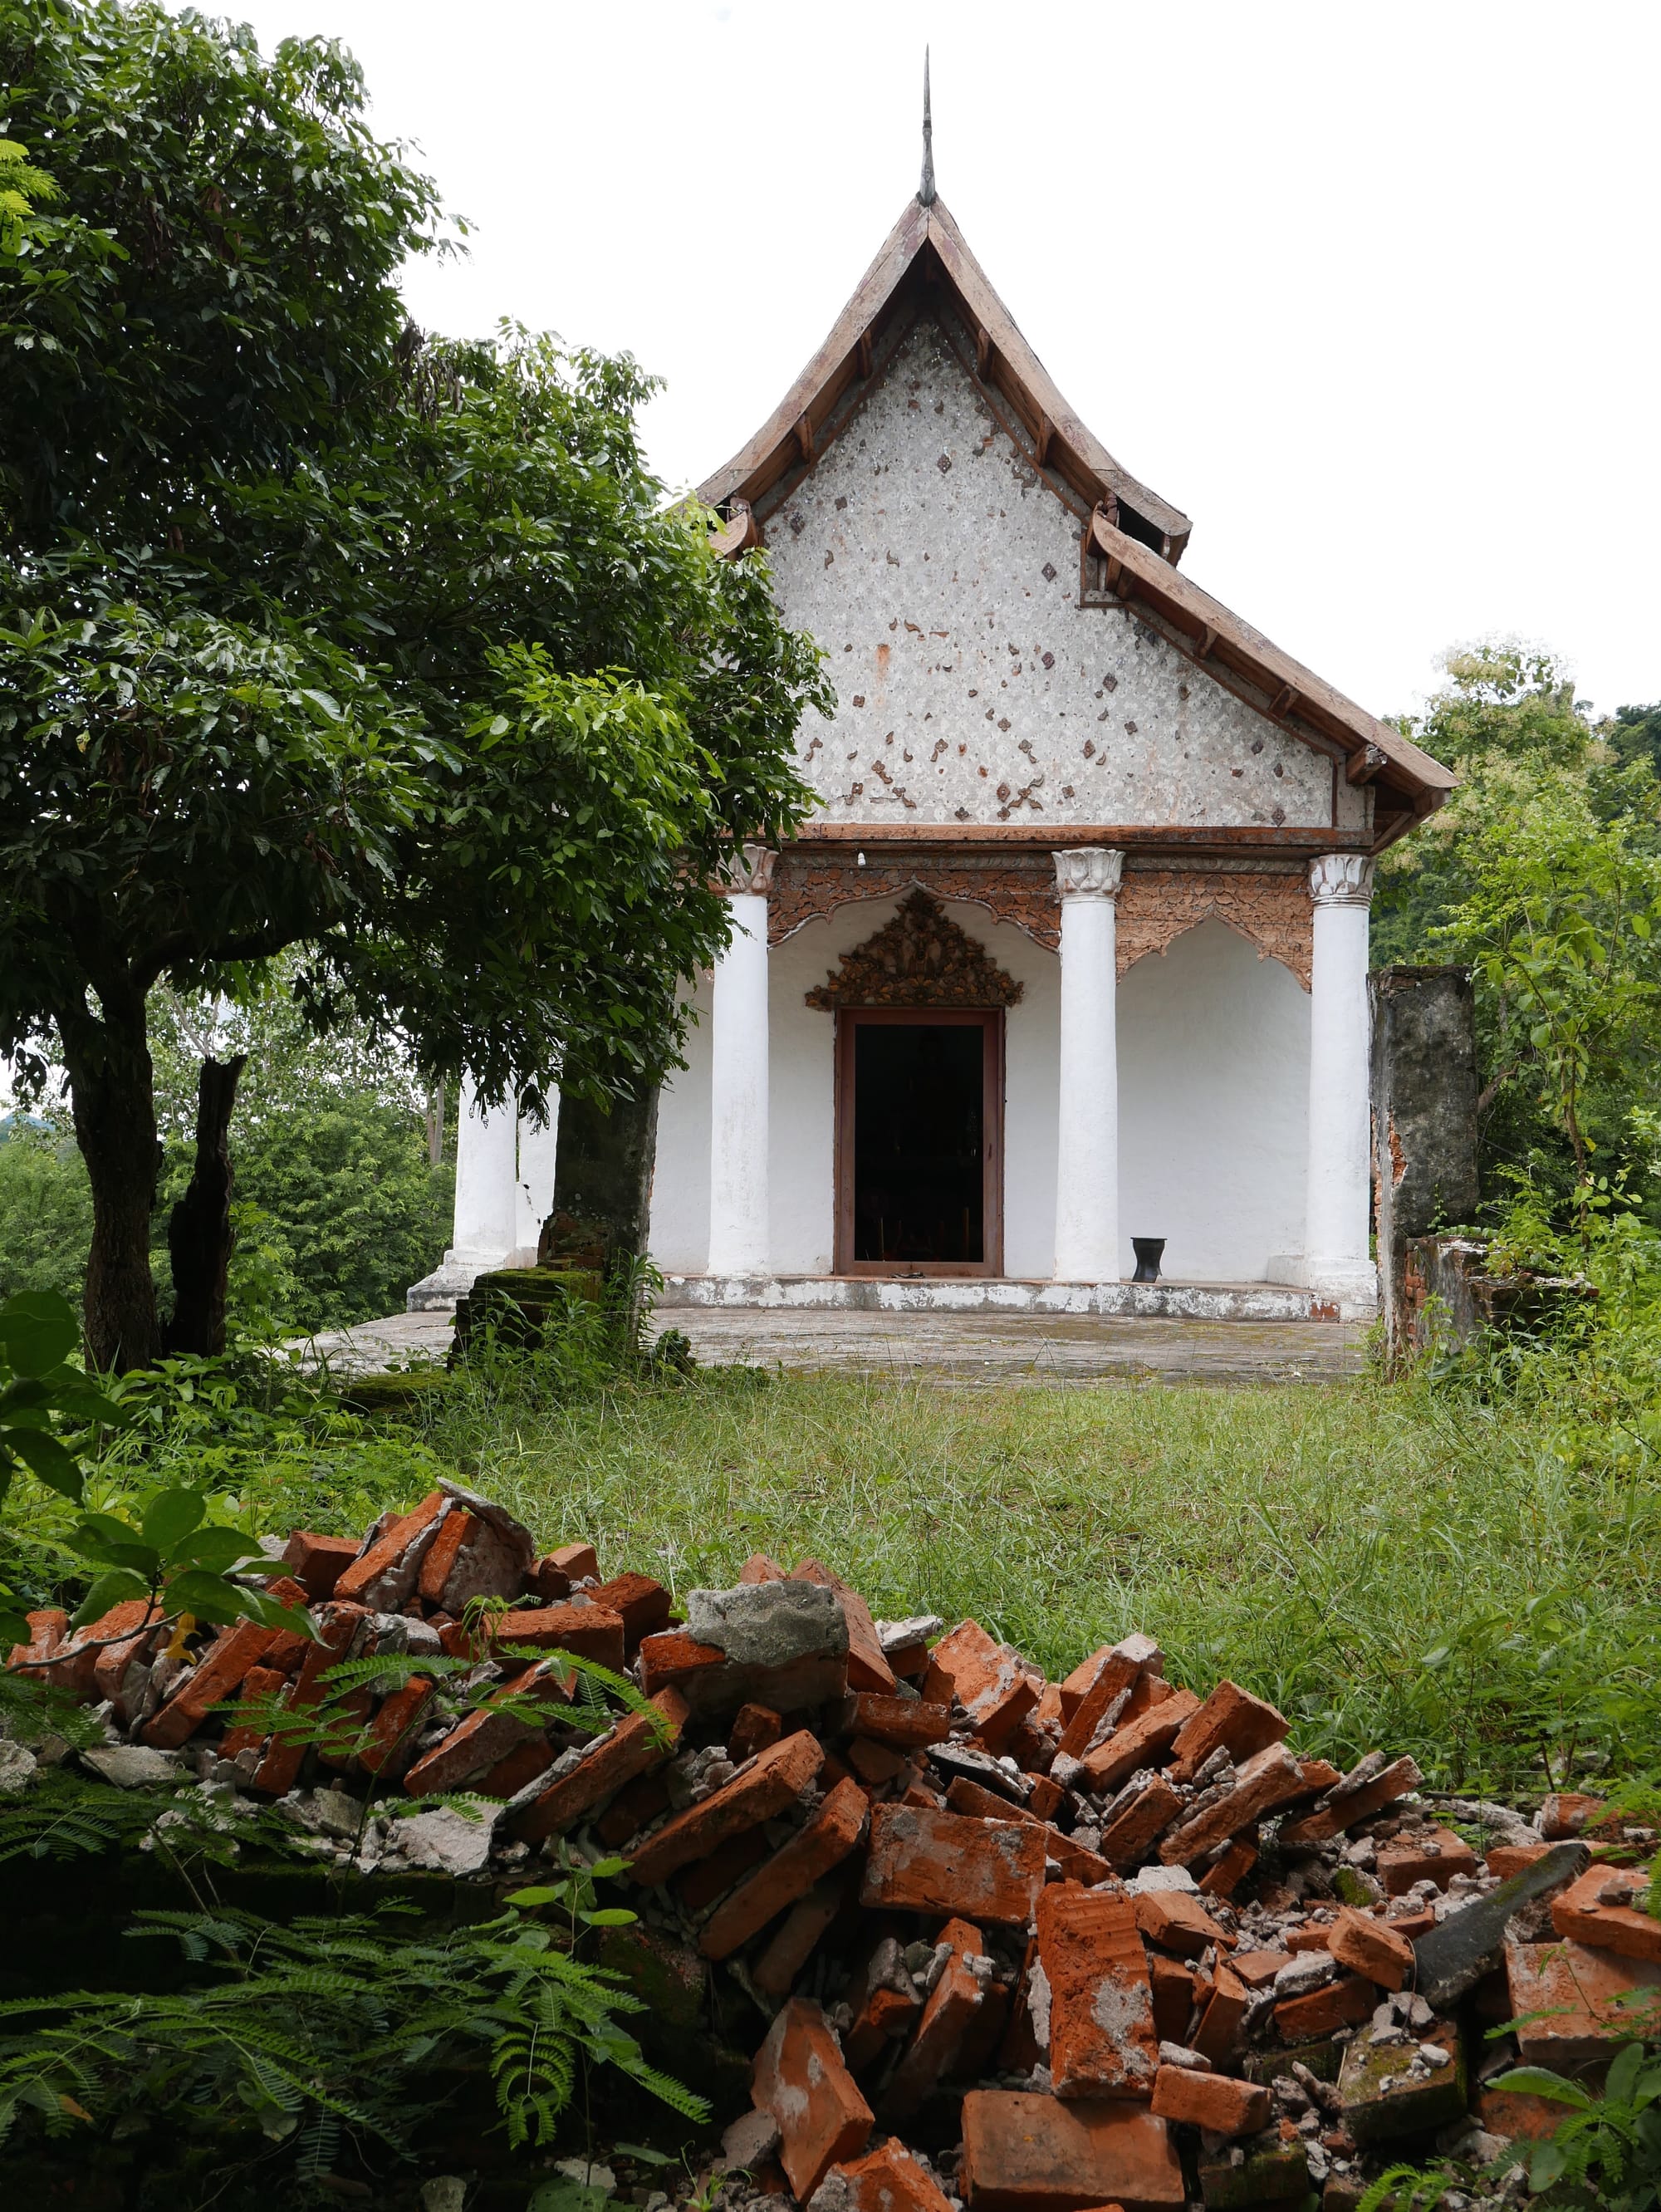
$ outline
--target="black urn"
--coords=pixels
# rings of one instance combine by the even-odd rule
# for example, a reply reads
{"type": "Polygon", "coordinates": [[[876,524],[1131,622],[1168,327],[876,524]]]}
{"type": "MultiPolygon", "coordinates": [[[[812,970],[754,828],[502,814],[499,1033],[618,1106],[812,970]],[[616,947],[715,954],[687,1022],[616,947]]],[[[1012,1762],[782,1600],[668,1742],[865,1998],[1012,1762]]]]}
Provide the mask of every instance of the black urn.
{"type": "Polygon", "coordinates": [[[1132,1237],[1131,1241],[1136,1263],[1132,1281],[1152,1283],[1161,1279],[1161,1263],[1167,1239],[1161,1237],[1132,1237]]]}

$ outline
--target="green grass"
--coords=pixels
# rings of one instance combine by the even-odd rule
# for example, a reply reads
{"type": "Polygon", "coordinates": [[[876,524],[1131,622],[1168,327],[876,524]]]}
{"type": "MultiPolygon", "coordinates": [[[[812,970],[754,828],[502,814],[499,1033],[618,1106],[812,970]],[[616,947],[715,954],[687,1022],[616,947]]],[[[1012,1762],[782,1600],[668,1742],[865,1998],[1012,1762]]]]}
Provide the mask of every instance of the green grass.
{"type": "Polygon", "coordinates": [[[864,1592],[877,1614],[972,1614],[1058,1674],[1100,1643],[1139,1627],[1160,1638],[1173,1675],[1202,1688],[1228,1673],[1293,1716],[1298,1746],[1343,1761],[1376,1746],[1412,1753],[1443,1782],[1523,1789],[1562,1784],[1589,1753],[1622,1771],[1648,1771],[1661,1744],[1657,1563],[1661,1557],[1661,1487],[1646,1473],[1573,1471],[1553,1454],[1537,1422],[1409,1387],[1214,1389],[961,1389],[884,1378],[797,1376],[756,1388],[712,1374],[684,1389],[613,1392],[560,1408],[471,1388],[437,1417],[428,1441],[551,1543],[591,1537],[607,1572],[635,1567],[685,1589],[732,1582],[749,1553],[820,1557],[864,1592]]]}

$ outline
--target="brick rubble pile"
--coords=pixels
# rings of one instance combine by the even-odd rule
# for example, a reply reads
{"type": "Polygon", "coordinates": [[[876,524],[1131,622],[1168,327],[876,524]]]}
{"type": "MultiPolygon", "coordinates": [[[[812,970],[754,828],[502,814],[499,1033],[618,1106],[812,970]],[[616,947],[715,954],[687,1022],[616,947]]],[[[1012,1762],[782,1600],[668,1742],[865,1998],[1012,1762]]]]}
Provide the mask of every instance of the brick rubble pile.
{"type": "Polygon", "coordinates": [[[1167,1680],[1159,1648],[1140,1634],[1094,1652],[1058,1683],[972,1621],[875,1621],[863,1599],[821,1564],[749,1559],[735,1589],[689,1592],[682,1620],[663,1585],[640,1572],[603,1577],[588,1544],[543,1554],[504,1510],[447,1483],[409,1514],[385,1516],[361,1543],[299,1532],[282,1548],[267,1587],[312,1611],[319,1641],[246,1623],[189,1639],[151,1630],[137,1605],[70,1636],[63,1613],[41,1611],[11,1660],[104,1707],[109,1743],[86,1760],[117,1781],[191,1771],[231,1808],[270,1802],[330,1850],[391,1871],[431,1867],[513,1885],[543,1857],[623,1856],[647,1941],[698,1975],[724,1977],[718,2016],[754,2021],[753,2109],[727,2130],[727,2160],[813,2212],[1166,2212],[1166,2207],[1357,2203],[1368,2172],[1407,2151],[1452,2150],[1482,2163],[1557,2123],[1554,2108],[1484,2087],[1517,2057],[1577,2073],[1599,2065],[1634,2031],[1622,1993],[1661,1984],[1661,1923],[1641,1908],[1654,1838],[1581,1797],[1551,1797],[1532,1819],[1485,1803],[1450,1807],[1499,1838],[1483,1858],[1430,1811],[1414,1760],[1373,1752],[1347,1773],[1289,1749],[1282,1716],[1228,1680],[1203,1697],[1167,1680]],[[275,1701],[300,1711],[323,1699],[328,1668],[349,1657],[470,1656],[486,1701],[458,1720],[419,1673],[387,1693],[355,1692],[351,1737],[321,1749],[267,1730],[275,1701]],[[566,1652],[629,1674],[652,1705],[596,1735],[575,1725],[566,1652]],[[398,1788],[410,1797],[470,1792],[500,1803],[473,1823],[452,1809],[363,1819],[363,1796],[398,1788]],[[1519,2041],[1484,2042],[1487,2027],[1527,2014],[1519,2041]]]}

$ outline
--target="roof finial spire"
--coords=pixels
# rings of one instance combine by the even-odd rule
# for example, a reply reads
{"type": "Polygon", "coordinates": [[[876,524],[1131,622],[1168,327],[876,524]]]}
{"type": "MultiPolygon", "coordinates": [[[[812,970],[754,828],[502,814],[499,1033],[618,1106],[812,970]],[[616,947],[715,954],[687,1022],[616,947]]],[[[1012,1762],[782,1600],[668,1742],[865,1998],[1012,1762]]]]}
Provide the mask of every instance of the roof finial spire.
{"type": "Polygon", "coordinates": [[[925,46],[923,128],[923,158],[921,180],[918,197],[920,204],[926,207],[933,204],[937,198],[932,150],[932,127],[931,106],[929,48],[925,46]]]}

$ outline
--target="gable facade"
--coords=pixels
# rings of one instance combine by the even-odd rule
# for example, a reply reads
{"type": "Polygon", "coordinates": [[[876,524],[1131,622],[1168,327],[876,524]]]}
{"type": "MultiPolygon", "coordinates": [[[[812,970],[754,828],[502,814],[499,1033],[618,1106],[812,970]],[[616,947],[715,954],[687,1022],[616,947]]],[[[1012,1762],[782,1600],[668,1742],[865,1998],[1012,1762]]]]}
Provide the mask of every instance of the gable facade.
{"type": "MultiPolygon", "coordinates": [[[[650,1243],[673,1302],[1033,1305],[1057,1310],[1342,1315],[1370,1311],[1377,1286],[1368,1248],[1367,915],[1373,854],[1442,802],[1451,775],[1209,596],[1182,571],[1189,518],[1121,465],[1058,394],[926,179],[817,354],[755,438],[701,489],[724,557],[765,560],[781,615],[821,646],[836,708],[799,732],[798,760],[815,805],[787,845],[732,855],[728,949],[692,993],[688,1061],[660,1100],[650,1243]]],[[[548,1146],[528,1172],[525,1135],[470,1113],[458,1161],[458,1243],[433,1286],[500,1261],[536,1217],[548,1146]]]]}

